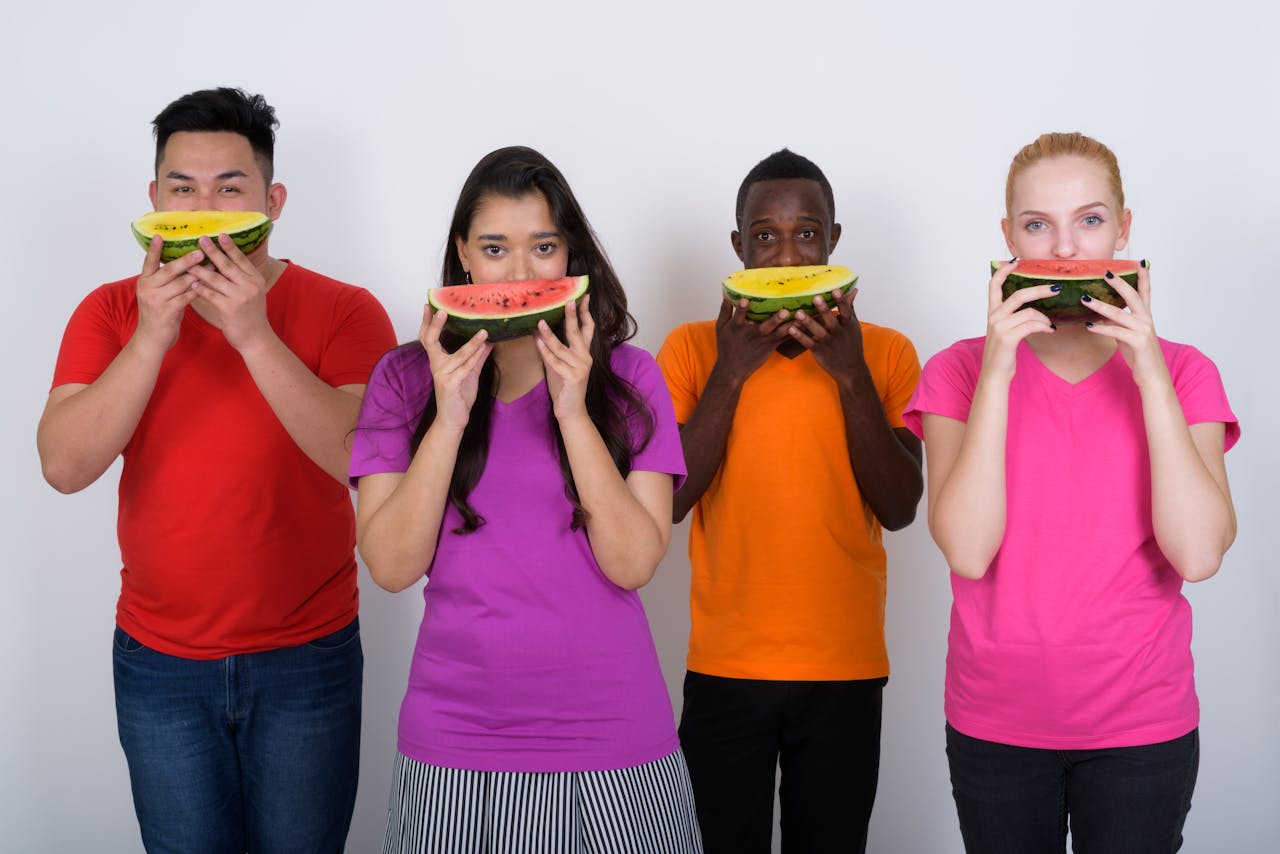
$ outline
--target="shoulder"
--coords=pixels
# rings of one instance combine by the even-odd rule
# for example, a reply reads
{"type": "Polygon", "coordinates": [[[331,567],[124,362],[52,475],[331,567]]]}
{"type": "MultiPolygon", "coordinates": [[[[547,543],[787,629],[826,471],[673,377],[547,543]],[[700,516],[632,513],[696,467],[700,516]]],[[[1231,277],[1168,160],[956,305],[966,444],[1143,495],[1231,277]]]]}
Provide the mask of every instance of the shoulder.
{"type": "Polygon", "coordinates": [[[664,348],[670,345],[682,345],[686,347],[700,344],[715,347],[715,321],[711,320],[684,323],[678,326],[669,333],[664,342],[664,348]]]}
{"type": "Polygon", "coordinates": [[[980,367],[985,345],[985,337],[961,339],[930,357],[926,366],[926,371],[931,366],[980,367]]]}
{"type": "Polygon", "coordinates": [[[610,366],[613,373],[634,386],[652,377],[660,376],[657,363],[653,355],[643,348],[622,341],[614,346],[610,360],[610,366]]]}
{"type": "Polygon", "coordinates": [[[329,277],[285,259],[288,265],[277,284],[291,291],[296,290],[310,301],[320,300],[334,303],[361,304],[369,304],[382,307],[367,289],[329,277]]]}
{"type": "Polygon", "coordinates": [[[1206,367],[1213,367],[1216,371],[1216,366],[1211,359],[1195,347],[1189,344],[1174,342],[1160,337],[1159,342],[1166,362],[1172,372],[1189,369],[1193,370],[1206,367]]]}

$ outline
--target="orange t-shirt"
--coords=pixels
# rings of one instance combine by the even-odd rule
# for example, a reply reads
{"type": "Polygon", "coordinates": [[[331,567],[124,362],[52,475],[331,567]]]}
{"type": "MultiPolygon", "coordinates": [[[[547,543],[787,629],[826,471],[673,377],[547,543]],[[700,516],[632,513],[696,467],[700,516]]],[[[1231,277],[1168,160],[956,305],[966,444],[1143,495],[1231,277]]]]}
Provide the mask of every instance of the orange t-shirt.
{"type": "MultiPolygon", "coordinates": [[[[306,457],[291,439],[253,381],[244,362],[219,331],[188,308],[175,346],[166,353],[153,393],[124,452],[119,491],[118,535],[123,561],[118,625],[145,645],[168,654],[196,660],[303,644],[340,628],[355,618],[358,606],[354,552],[354,519],[348,490],[306,457]]],[[[275,333],[320,379],[333,386],[366,383],[373,365],[396,342],[387,314],[368,292],[290,264],[267,294],[267,317],[275,333]]],[[[95,289],[68,321],[52,384],[93,383],[130,339],[138,321],[135,277],[95,289]]]]}
{"type": "MultiPolygon", "coordinates": [[[[885,561],[880,524],[862,500],[848,456],[843,416],[835,383],[809,352],[790,359],[775,352],[743,385],[721,466],[694,510],[689,538],[692,627],[687,665],[691,671],[725,677],[776,680],[849,680],[883,677],[890,671],[884,639],[885,561]]],[[[714,321],[684,324],[671,333],[657,356],[681,424],[688,422],[717,359],[714,321]]],[[[897,330],[861,323],[865,358],[891,427],[903,427],[902,412],[921,374],[912,343],[897,330]]]]}

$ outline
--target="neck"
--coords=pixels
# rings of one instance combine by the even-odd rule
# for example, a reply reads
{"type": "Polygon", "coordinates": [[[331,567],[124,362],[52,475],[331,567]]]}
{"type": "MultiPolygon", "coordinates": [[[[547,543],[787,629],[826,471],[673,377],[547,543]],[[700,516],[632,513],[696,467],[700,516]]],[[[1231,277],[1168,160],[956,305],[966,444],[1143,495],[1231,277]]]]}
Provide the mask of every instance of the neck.
{"type": "Polygon", "coordinates": [[[520,397],[538,384],[544,378],[544,367],[533,337],[526,336],[495,343],[492,354],[498,374],[498,382],[495,395],[506,402],[520,397]]]}
{"type": "Polygon", "coordinates": [[[1117,347],[1115,340],[1089,331],[1082,322],[1057,321],[1058,329],[1052,333],[1037,333],[1026,338],[1028,345],[1039,360],[1052,370],[1074,374],[1091,372],[1111,358],[1117,347]]]}

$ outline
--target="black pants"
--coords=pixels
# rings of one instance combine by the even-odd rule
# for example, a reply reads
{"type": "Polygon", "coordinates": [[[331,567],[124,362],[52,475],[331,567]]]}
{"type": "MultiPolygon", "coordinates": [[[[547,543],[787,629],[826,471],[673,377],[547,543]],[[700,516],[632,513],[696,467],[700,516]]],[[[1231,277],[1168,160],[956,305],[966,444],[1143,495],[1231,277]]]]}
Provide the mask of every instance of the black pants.
{"type": "Polygon", "coordinates": [[[693,785],[697,812],[707,854],[769,854],[772,836],[774,792],[777,768],[781,764],[782,780],[779,790],[783,852],[864,852],[878,778],[883,687],[888,678],[848,681],[765,681],[710,676],[689,671],[684,681],[684,702],[679,733],[693,785]]]}
{"type": "Polygon", "coordinates": [[[947,748],[953,791],[966,850],[970,854],[1060,854],[1064,852],[1069,821],[1073,850],[1078,854],[1171,854],[1181,848],[1183,827],[1197,776],[1199,753],[1198,730],[1164,743],[1131,747],[1087,750],[1055,750],[1012,746],[969,737],[947,725],[947,748]]]}

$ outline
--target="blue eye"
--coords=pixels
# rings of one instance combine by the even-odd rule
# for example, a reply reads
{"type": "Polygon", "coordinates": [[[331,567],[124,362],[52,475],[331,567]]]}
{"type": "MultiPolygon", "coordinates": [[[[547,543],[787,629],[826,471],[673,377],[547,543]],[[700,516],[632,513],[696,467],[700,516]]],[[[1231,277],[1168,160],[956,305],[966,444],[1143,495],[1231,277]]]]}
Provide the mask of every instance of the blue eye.
{"type": "Polygon", "coordinates": [[[1096,214],[1090,214],[1083,218],[1083,223],[1088,226],[1092,226],[1101,225],[1103,222],[1102,218],[1096,214]]]}
{"type": "Polygon", "coordinates": [[[1047,229],[1048,225],[1042,220],[1031,220],[1024,224],[1024,229],[1028,231],[1039,231],[1047,229]]]}

